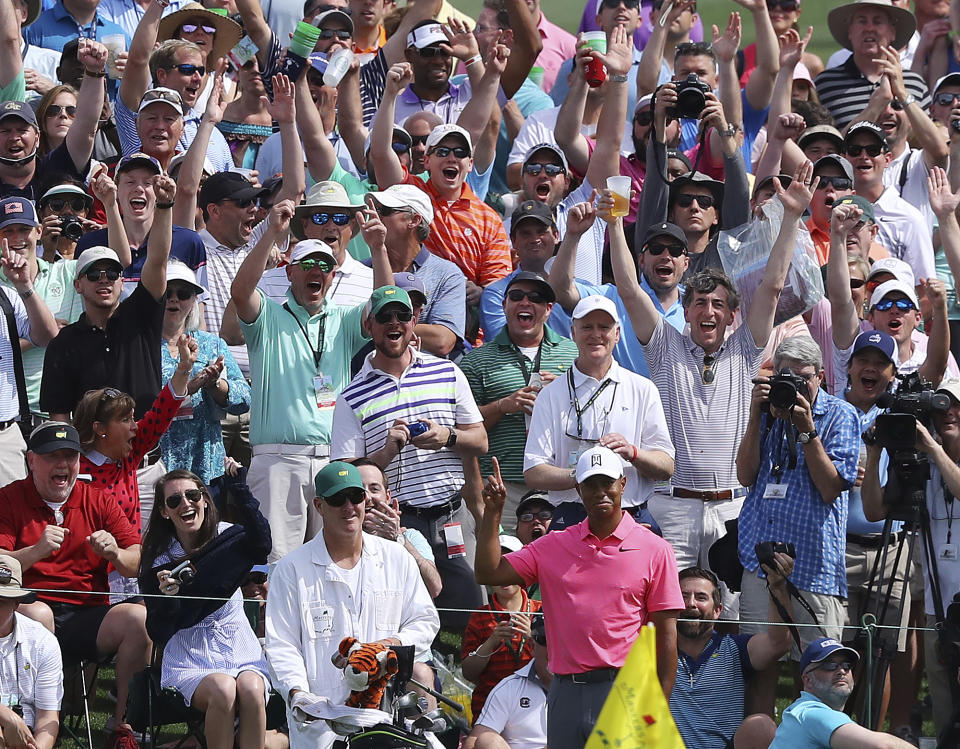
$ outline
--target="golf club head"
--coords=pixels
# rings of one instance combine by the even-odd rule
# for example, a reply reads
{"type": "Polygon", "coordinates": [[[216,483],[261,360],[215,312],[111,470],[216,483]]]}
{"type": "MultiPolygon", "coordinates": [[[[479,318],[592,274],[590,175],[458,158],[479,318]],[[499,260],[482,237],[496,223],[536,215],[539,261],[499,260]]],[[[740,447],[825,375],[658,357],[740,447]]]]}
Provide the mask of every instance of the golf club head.
{"type": "Polygon", "coordinates": [[[427,731],[435,733],[444,731],[447,727],[446,712],[440,708],[436,708],[424,714],[413,723],[413,728],[422,731],[427,731]]]}
{"type": "Polygon", "coordinates": [[[395,700],[394,707],[395,717],[399,719],[409,719],[413,720],[421,717],[425,710],[426,706],[421,706],[421,702],[422,698],[415,692],[411,691],[403,695],[395,700]]]}

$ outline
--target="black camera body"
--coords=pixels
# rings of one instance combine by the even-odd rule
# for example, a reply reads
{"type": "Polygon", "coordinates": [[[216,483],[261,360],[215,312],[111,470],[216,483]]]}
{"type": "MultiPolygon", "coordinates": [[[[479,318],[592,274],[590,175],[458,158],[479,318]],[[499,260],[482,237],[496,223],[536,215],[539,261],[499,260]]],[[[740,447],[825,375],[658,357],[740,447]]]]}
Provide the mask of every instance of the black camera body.
{"type": "Polygon", "coordinates": [[[770,389],[768,398],[771,406],[783,410],[788,410],[796,405],[798,392],[809,400],[809,392],[806,381],[803,377],[796,375],[789,368],[769,378],[770,389]]]}
{"type": "Polygon", "coordinates": [[[791,541],[786,543],[771,541],[765,541],[755,544],[755,553],[759,563],[771,568],[776,569],[776,564],[774,554],[778,552],[786,554],[796,560],[796,551],[795,546],[791,541]]]}
{"type": "Polygon", "coordinates": [[[82,221],[78,217],[71,215],[60,216],[61,232],[61,236],[66,239],[72,242],[78,242],[84,233],[82,221]]]}
{"type": "Polygon", "coordinates": [[[190,584],[197,574],[196,569],[188,558],[182,562],[170,571],[170,575],[171,579],[175,580],[182,585],[190,584]]]}
{"type": "Polygon", "coordinates": [[[936,392],[930,384],[924,381],[918,373],[914,372],[904,378],[895,393],[884,393],[877,401],[877,405],[887,410],[876,419],[872,440],[891,453],[915,451],[916,435],[916,422],[929,423],[929,418],[934,411],[947,411],[950,406],[950,396],[936,392]]]}
{"type": "Polygon", "coordinates": [[[682,81],[676,83],[677,102],[676,107],[667,114],[680,118],[699,119],[706,105],[706,95],[711,92],[711,88],[698,75],[691,73],[682,81]]]}

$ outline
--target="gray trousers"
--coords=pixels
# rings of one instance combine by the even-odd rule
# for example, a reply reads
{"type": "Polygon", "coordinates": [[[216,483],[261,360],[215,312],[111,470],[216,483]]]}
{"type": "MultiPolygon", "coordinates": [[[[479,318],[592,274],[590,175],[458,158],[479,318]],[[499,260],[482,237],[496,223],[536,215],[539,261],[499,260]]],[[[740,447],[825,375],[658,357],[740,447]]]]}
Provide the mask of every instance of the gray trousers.
{"type": "Polygon", "coordinates": [[[577,684],[568,679],[554,677],[548,690],[547,731],[549,749],[582,749],[590,735],[608,695],[612,689],[613,680],[588,684],[577,684]]]}

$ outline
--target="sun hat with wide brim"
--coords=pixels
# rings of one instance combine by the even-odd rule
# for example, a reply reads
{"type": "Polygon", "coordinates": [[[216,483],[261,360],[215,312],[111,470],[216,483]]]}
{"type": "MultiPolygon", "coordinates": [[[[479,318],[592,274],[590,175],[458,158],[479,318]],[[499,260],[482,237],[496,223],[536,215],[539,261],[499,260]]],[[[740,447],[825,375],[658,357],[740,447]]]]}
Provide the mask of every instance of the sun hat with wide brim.
{"type": "Polygon", "coordinates": [[[25,27],[29,26],[35,22],[39,16],[42,10],[42,4],[41,0],[26,0],[27,16],[23,26],[25,27]]]}
{"type": "Polygon", "coordinates": [[[854,12],[861,10],[883,9],[888,12],[896,31],[892,46],[898,49],[905,47],[916,31],[916,19],[910,11],[893,5],[891,0],[853,0],[852,2],[833,8],[828,15],[828,26],[833,37],[842,47],[852,51],[848,33],[854,12]]]}
{"type": "Polygon", "coordinates": [[[225,58],[229,52],[240,40],[242,36],[242,29],[236,22],[226,16],[209,9],[196,2],[189,2],[179,10],[166,16],[160,21],[157,39],[163,41],[174,38],[180,26],[193,18],[201,18],[217,29],[211,51],[205,64],[208,70],[212,69],[215,62],[218,58],[225,58]]]}

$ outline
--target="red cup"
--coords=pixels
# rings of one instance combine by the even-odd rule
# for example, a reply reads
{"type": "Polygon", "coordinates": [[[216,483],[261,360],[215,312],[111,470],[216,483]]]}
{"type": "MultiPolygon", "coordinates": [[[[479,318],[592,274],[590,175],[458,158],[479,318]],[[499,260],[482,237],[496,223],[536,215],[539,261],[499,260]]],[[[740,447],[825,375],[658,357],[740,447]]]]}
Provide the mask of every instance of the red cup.
{"type": "Polygon", "coordinates": [[[607,75],[605,65],[597,58],[590,58],[585,69],[585,78],[589,86],[593,88],[599,87],[606,79],[607,75]]]}

